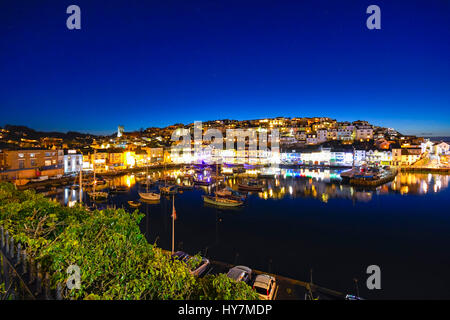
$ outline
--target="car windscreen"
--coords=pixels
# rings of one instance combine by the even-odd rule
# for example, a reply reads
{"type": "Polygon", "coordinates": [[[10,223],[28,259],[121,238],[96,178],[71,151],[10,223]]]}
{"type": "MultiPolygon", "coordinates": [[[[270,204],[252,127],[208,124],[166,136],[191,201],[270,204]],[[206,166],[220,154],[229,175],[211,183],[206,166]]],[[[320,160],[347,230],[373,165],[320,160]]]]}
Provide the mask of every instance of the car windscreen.
{"type": "Polygon", "coordinates": [[[267,290],[266,288],[262,288],[258,286],[253,287],[255,288],[256,292],[263,295],[267,295],[267,290]]]}

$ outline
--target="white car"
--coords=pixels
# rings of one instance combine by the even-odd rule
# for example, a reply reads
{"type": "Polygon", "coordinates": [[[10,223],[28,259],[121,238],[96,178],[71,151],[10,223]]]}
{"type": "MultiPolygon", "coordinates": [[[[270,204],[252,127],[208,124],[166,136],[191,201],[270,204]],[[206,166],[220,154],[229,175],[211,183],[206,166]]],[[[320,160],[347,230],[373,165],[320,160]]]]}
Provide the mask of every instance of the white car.
{"type": "Polygon", "coordinates": [[[264,274],[257,276],[253,285],[253,287],[258,294],[260,298],[260,299],[267,300],[273,300],[275,297],[277,287],[276,280],[274,277],[264,274]]]}
{"type": "Polygon", "coordinates": [[[227,276],[232,279],[238,282],[241,281],[247,283],[251,280],[252,271],[250,268],[243,266],[235,266],[228,271],[227,276]]]}

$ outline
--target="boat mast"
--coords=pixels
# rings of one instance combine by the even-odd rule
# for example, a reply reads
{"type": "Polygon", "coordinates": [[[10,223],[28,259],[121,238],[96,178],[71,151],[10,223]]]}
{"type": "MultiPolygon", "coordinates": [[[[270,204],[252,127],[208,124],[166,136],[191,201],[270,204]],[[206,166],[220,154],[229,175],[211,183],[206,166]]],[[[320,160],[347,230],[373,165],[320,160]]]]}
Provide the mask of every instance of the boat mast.
{"type": "Polygon", "coordinates": [[[81,205],[82,202],[82,160],[81,163],[80,169],[79,182],[79,201],[81,205]]]}
{"type": "Polygon", "coordinates": [[[216,182],[215,180],[216,185],[216,189],[215,196],[217,202],[217,198],[218,184],[218,162],[216,159],[216,180],[215,178],[216,182]]]}
{"type": "Polygon", "coordinates": [[[146,182],[146,192],[148,193],[149,178],[147,177],[149,176],[148,171],[148,157],[146,160],[146,171],[147,175],[146,180],[147,184],[146,182]]]}
{"type": "Polygon", "coordinates": [[[93,193],[95,199],[96,192],[95,194],[96,178],[96,168],[95,164],[96,156],[96,149],[94,149],[94,157],[93,166],[94,174],[93,189],[93,193]]]}
{"type": "Polygon", "coordinates": [[[166,171],[166,160],[164,160],[164,185],[166,188],[167,184],[166,177],[167,179],[166,174],[167,174],[166,171]]]}
{"type": "Polygon", "coordinates": [[[174,223],[175,217],[174,212],[175,214],[174,201],[174,195],[173,195],[172,212],[172,254],[174,254],[174,223]]]}

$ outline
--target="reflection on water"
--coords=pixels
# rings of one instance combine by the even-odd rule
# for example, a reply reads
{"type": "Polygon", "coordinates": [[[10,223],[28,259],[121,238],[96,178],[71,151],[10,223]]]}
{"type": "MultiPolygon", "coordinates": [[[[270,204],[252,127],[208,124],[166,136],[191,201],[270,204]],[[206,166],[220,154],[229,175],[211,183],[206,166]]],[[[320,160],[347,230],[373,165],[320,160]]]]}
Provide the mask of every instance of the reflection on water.
{"type": "Polygon", "coordinates": [[[430,193],[436,193],[448,187],[449,179],[448,175],[429,174],[423,173],[399,173],[394,180],[389,186],[390,191],[400,192],[402,194],[413,194],[418,195],[430,193]]]}
{"type": "MultiPolygon", "coordinates": [[[[420,173],[399,173],[393,181],[373,189],[363,189],[341,183],[338,170],[324,169],[283,169],[271,178],[259,178],[264,187],[262,192],[254,193],[262,200],[280,200],[286,198],[314,198],[325,203],[334,198],[340,198],[354,201],[369,202],[374,194],[386,194],[395,193],[415,195],[421,195],[429,193],[435,193],[447,188],[449,183],[449,176],[445,175],[420,173]]],[[[163,183],[164,179],[170,182],[179,184],[187,181],[180,170],[160,170],[147,173],[146,172],[106,178],[107,183],[96,188],[106,190],[114,186],[118,186],[132,188],[136,186],[137,190],[144,187],[139,182],[149,179],[163,183]]],[[[79,189],[74,190],[68,187],[45,192],[47,196],[67,206],[72,206],[79,201],[79,189]]],[[[251,175],[241,175],[227,176],[224,181],[220,183],[220,188],[226,186],[238,191],[238,183],[247,178],[255,178],[251,175]]],[[[208,186],[196,186],[207,194],[215,191],[215,184],[208,186]]],[[[83,191],[83,201],[87,201],[86,196],[83,191]]]]}

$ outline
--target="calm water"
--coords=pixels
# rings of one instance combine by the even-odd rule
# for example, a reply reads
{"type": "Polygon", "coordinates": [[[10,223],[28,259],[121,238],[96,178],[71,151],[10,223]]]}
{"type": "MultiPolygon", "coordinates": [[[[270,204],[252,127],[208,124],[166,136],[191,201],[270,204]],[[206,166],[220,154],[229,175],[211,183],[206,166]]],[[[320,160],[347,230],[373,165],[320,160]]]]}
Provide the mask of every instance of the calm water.
{"type": "MultiPolygon", "coordinates": [[[[410,298],[450,298],[450,214],[448,208],[450,192],[448,187],[449,176],[426,174],[400,174],[393,182],[371,191],[358,190],[352,187],[340,184],[338,172],[326,171],[283,170],[278,179],[264,179],[264,192],[249,195],[246,205],[239,209],[226,210],[204,205],[201,196],[207,192],[207,188],[198,188],[176,195],[175,204],[178,218],[175,222],[176,248],[193,254],[200,252],[215,260],[246,265],[253,268],[308,281],[311,267],[315,283],[341,292],[355,293],[354,277],[359,279],[360,295],[367,298],[405,299],[410,298]],[[366,287],[366,267],[373,264],[380,266],[382,290],[369,291],[366,287]]],[[[141,223],[141,229],[149,241],[170,250],[171,246],[171,199],[162,198],[159,204],[143,204],[139,209],[145,216],[141,223]]],[[[127,185],[131,187],[128,193],[111,196],[109,202],[131,210],[127,204],[127,200],[138,200],[138,191],[143,189],[136,181],[134,176],[124,176],[113,180],[114,184],[127,185]]],[[[66,190],[57,197],[64,202],[77,198],[77,191],[66,190]]],[[[234,188],[236,179],[229,179],[225,182],[234,188]]]]}

